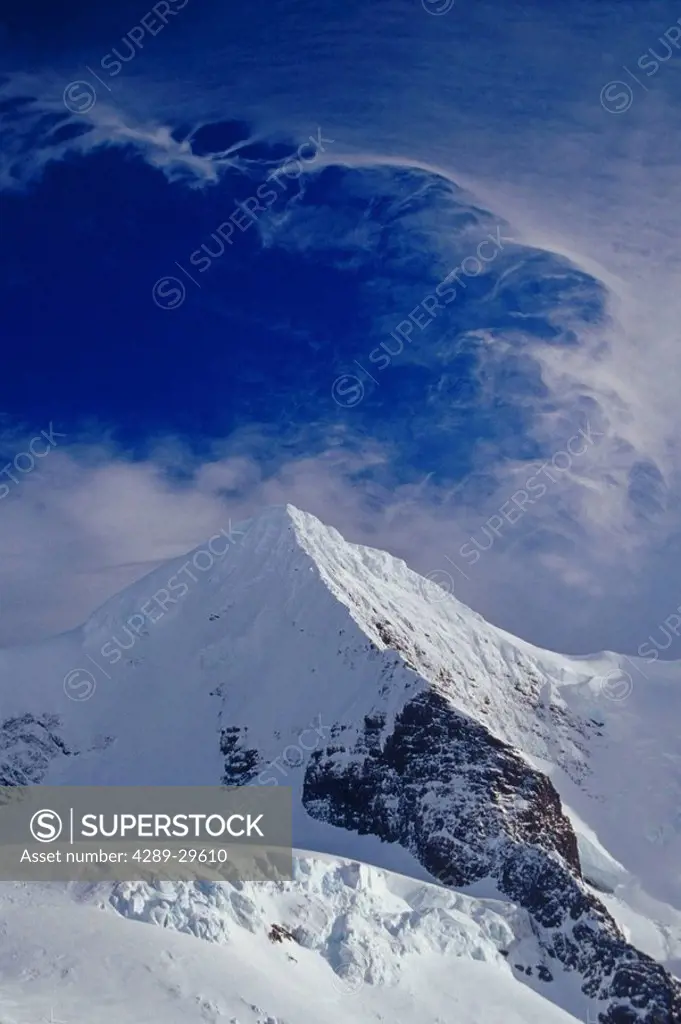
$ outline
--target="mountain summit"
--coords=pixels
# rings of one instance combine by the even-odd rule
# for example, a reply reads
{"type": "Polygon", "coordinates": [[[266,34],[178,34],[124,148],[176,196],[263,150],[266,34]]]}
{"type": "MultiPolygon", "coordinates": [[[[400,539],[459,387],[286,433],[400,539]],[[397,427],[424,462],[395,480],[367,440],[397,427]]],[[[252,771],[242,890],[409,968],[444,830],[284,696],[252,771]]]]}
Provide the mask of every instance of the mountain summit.
{"type": "Polygon", "coordinates": [[[293,788],[295,846],[338,856],[351,856],[412,876],[512,903],[527,913],[538,952],[533,975],[549,1000],[556,975],[572,978],[572,997],[554,996],[565,1009],[587,1004],[604,1024],[670,1024],[681,1020],[681,986],[663,966],[629,940],[606,904],[607,893],[634,880],[676,914],[680,880],[661,850],[642,837],[654,790],[658,813],[671,815],[679,791],[669,784],[668,766],[681,752],[672,724],[681,704],[678,669],[640,671],[643,680],[612,700],[612,681],[630,678],[617,655],[571,658],[540,650],[490,625],[442,589],[385,552],[346,542],[336,530],[288,504],[224,529],[194,551],[159,567],[99,608],[82,627],[38,645],[0,651],[0,784],[284,785],[293,788]],[[645,763],[629,754],[632,741],[645,753],[645,763]]]}

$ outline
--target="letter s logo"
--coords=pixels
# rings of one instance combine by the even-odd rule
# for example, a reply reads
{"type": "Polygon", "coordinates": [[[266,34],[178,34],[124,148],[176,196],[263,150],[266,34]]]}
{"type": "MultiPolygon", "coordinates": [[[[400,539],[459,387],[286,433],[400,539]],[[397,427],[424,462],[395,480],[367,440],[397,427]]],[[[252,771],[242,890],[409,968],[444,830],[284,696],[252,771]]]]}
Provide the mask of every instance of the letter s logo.
{"type": "Polygon", "coordinates": [[[35,812],[30,821],[29,827],[33,838],[39,842],[51,842],[57,839],[61,833],[63,826],[60,816],[55,811],[46,809],[35,812]]]}

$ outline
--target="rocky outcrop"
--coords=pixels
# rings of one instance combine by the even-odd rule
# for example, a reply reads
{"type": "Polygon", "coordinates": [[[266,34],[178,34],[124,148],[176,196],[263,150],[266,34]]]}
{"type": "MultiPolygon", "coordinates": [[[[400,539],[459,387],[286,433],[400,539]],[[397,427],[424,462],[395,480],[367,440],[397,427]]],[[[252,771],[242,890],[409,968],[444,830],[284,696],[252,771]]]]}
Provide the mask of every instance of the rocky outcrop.
{"type": "Polygon", "coordinates": [[[224,758],[221,784],[228,786],[247,785],[255,773],[260,763],[260,758],[257,750],[245,745],[245,735],[249,730],[235,726],[231,726],[222,729],[220,735],[220,751],[224,758]]]}
{"type": "Polygon", "coordinates": [[[388,731],[383,713],[367,716],[359,738],[353,724],[335,729],[333,743],[312,753],[305,777],[303,803],[310,816],[362,834],[373,834],[406,847],[444,885],[462,887],[485,878],[493,878],[501,891],[530,912],[541,945],[548,955],[581,975],[585,996],[602,1001],[601,1024],[678,1024],[681,1019],[681,987],[660,965],[628,944],[610,914],[583,883],[575,835],[552,782],[481,725],[452,709],[444,697],[431,688],[406,703],[388,731]],[[346,746],[344,733],[353,738],[346,746]]]}
{"type": "Polygon", "coordinates": [[[0,786],[20,786],[32,784],[38,784],[42,782],[53,759],[62,756],[73,756],[75,752],[69,749],[60,736],[58,730],[60,723],[57,715],[35,715],[27,713],[20,716],[9,718],[0,723],[0,786]]]}

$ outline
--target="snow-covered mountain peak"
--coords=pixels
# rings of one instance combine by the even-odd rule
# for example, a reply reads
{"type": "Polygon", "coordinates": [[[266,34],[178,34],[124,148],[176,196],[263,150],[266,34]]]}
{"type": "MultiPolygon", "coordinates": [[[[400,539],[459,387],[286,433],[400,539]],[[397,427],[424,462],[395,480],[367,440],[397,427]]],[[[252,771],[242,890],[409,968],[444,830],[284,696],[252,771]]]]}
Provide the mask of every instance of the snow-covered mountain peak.
{"type": "Polygon", "coordinates": [[[670,785],[668,765],[681,754],[673,720],[681,710],[681,689],[666,675],[652,675],[623,702],[609,699],[598,680],[619,669],[618,657],[570,658],[537,649],[503,632],[386,552],[353,544],[312,516],[290,505],[273,507],[242,523],[229,523],[188,554],[167,561],[97,609],[81,628],[36,646],[0,651],[0,783],[286,785],[293,790],[295,844],[301,848],[350,857],[457,888],[478,887],[525,909],[544,955],[575,975],[607,1024],[672,1024],[681,996],[664,969],[630,945],[583,875],[605,886],[629,883],[634,873],[655,896],[681,907],[681,881],[636,837],[626,822],[649,811],[651,783],[660,794],[660,813],[671,814],[681,787],[670,785]],[[643,783],[628,753],[635,724],[636,743],[647,744],[647,775],[643,783]]]}

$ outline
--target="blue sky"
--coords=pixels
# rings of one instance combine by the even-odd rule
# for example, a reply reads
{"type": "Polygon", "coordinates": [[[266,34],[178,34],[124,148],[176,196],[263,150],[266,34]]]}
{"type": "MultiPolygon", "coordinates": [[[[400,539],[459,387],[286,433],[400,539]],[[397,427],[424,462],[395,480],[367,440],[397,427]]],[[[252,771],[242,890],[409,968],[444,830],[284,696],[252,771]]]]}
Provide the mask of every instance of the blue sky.
{"type": "Polygon", "coordinates": [[[578,653],[605,647],[632,651],[678,602],[678,316],[678,191],[676,14],[671,4],[482,3],[474,8],[409,0],[338,4],[272,3],[242,12],[214,2],[174,0],[161,6],[65,4],[58,17],[38,4],[10,8],[2,34],[0,206],[4,353],[0,443],[9,465],[49,423],[65,436],[29,471],[10,469],[0,503],[4,565],[0,578],[5,643],[73,626],[111,592],[165,558],[201,542],[213,524],[272,502],[292,501],[339,527],[351,539],[389,548],[500,625],[539,643],[578,653]]]}

